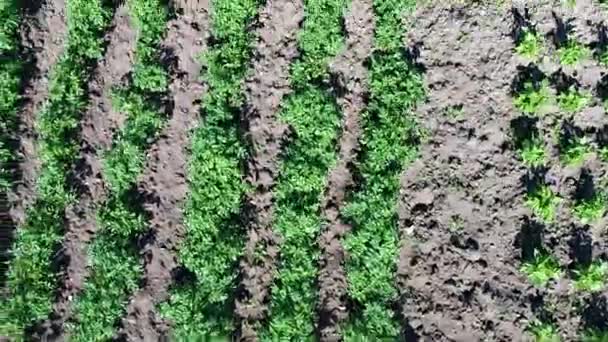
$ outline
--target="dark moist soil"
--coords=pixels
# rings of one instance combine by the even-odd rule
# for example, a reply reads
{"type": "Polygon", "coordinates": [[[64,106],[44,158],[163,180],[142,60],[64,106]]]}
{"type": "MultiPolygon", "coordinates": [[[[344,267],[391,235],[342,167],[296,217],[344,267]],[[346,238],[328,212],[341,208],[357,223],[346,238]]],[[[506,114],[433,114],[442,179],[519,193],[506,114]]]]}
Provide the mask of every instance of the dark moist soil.
{"type": "Polygon", "coordinates": [[[209,32],[209,0],[194,1],[179,0],[172,3],[178,17],[168,22],[168,33],[162,45],[171,75],[169,117],[167,125],[157,141],[151,146],[146,167],[139,184],[139,190],[144,200],[144,207],[150,218],[150,230],[141,252],[145,270],[142,288],[132,296],[119,334],[121,340],[132,341],[157,341],[168,334],[169,326],[157,315],[155,308],[158,303],[166,299],[177,265],[176,257],[178,245],[184,236],[183,213],[182,209],[188,189],[186,175],[190,132],[198,122],[200,111],[200,101],[205,91],[205,87],[200,80],[201,67],[200,56],[206,49],[209,32]]]}
{"type": "Polygon", "coordinates": [[[245,80],[245,89],[247,101],[243,113],[244,137],[250,147],[250,155],[246,165],[246,179],[253,189],[245,199],[244,218],[247,231],[247,240],[243,258],[240,264],[240,285],[235,304],[235,312],[237,320],[237,335],[239,340],[248,341],[256,340],[255,326],[268,315],[269,292],[273,279],[281,238],[272,230],[274,197],[272,192],[278,171],[278,159],[287,129],[284,125],[279,123],[276,116],[283,98],[290,92],[289,81],[289,66],[298,55],[296,38],[304,15],[302,0],[278,0],[267,2],[259,15],[259,25],[253,59],[253,73],[245,80]]]}
{"type": "Polygon", "coordinates": [[[375,24],[372,0],[355,0],[351,3],[349,12],[345,16],[346,44],[344,50],[331,64],[332,77],[339,103],[344,114],[342,121],[342,135],[339,142],[338,159],[336,166],[330,171],[323,205],[323,215],[327,225],[319,240],[321,252],[318,282],[319,294],[319,335],[321,341],[341,341],[340,325],[345,322],[348,316],[348,311],[346,298],[348,286],[344,267],[345,253],[342,243],[343,238],[351,229],[350,225],[344,222],[340,216],[340,211],[344,205],[345,196],[349,188],[354,185],[353,174],[354,162],[359,149],[359,140],[361,133],[360,113],[366,106],[367,96],[368,71],[365,64],[372,51],[375,24]]]}
{"type": "Polygon", "coordinates": [[[443,341],[523,341],[527,320],[532,318],[531,303],[533,292],[529,282],[520,271],[519,251],[514,245],[527,211],[523,204],[525,170],[509,146],[509,126],[511,118],[519,116],[513,107],[510,95],[511,79],[516,72],[517,60],[511,35],[512,25],[508,9],[485,5],[435,5],[418,10],[411,25],[408,41],[424,70],[429,99],[417,109],[421,122],[430,135],[421,152],[422,157],[403,174],[399,208],[399,222],[402,239],[398,275],[398,288],[402,296],[401,312],[407,324],[404,332],[408,340],[443,341]],[[458,118],[450,118],[449,110],[456,108],[463,112],[458,118]]]}
{"type": "MultiPolygon", "coordinates": [[[[600,102],[592,99],[590,106],[580,113],[569,115],[552,106],[545,107],[539,119],[526,117],[512,106],[513,98],[522,80],[540,74],[550,79],[553,94],[573,77],[582,88],[597,94],[596,85],[604,73],[594,61],[587,61],[576,67],[560,67],[555,56],[558,45],[553,38],[559,35],[560,20],[564,19],[575,27],[571,34],[584,43],[592,44],[602,19],[589,1],[577,1],[577,8],[568,10],[556,2],[526,8],[516,4],[515,8],[474,5],[437,5],[417,11],[407,42],[424,71],[429,98],[418,110],[421,121],[431,135],[422,152],[422,158],[403,175],[399,217],[402,239],[398,284],[402,296],[401,311],[406,324],[404,334],[410,340],[441,341],[523,341],[533,339],[526,331],[531,320],[538,319],[557,325],[564,340],[577,340],[583,327],[606,327],[606,295],[574,294],[570,275],[536,290],[519,270],[523,260],[532,257],[534,249],[547,249],[566,268],[606,255],[605,237],[597,235],[601,228],[583,225],[572,216],[572,204],[578,193],[589,193],[589,184],[605,175],[605,166],[594,156],[578,167],[565,167],[560,161],[555,129],[597,138],[606,126],[605,118],[598,114],[600,102]],[[528,171],[522,164],[515,149],[513,131],[536,129],[544,137],[549,153],[549,167],[528,171]],[[524,205],[526,189],[539,179],[564,199],[559,206],[555,223],[545,224],[534,217],[524,205]],[[535,25],[547,40],[546,53],[554,57],[543,58],[537,66],[514,54],[514,47],[522,25],[535,25]]],[[[605,228],[605,219],[597,225],[605,228]]]]}
{"type": "MultiPolygon", "coordinates": [[[[64,43],[67,33],[65,0],[47,0],[36,3],[30,1],[24,4],[23,18],[19,30],[21,42],[21,49],[20,54],[25,67],[21,81],[22,91],[22,103],[17,116],[19,121],[18,128],[13,137],[16,144],[16,163],[10,165],[15,182],[12,189],[7,193],[0,193],[0,263],[4,264],[10,260],[10,252],[15,228],[23,225],[25,221],[27,208],[34,202],[36,194],[36,182],[40,167],[40,162],[37,156],[36,140],[37,136],[35,126],[36,118],[48,96],[50,75],[51,69],[58,61],[64,49],[64,43]]],[[[5,269],[2,265],[2,287],[4,287],[5,269]]]]}
{"type": "Polygon", "coordinates": [[[78,202],[67,207],[65,213],[65,237],[59,256],[62,274],[59,290],[50,320],[43,323],[39,328],[41,334],[46,337],[63,339],[63,325],[71,316],[72,301],[83,288],[88,272],[88,262],[87,247],[98,229],[97,218],[97,208],[105,199],[107,190],[102,175],[101,153],[111,147],[113,133],[119,129],[124,120],[124,115],[113,110],[111,98],[111,90],[125,81],[132,68],[135,59],[134,51],[137,40],[137,31],[130,19],[128,6],[124,4],[116,9],[111,27],[106,36],[107,45],[104,57],[98,63],[88,86],[89,104],[81,119],[80,144],[80,154],[70,175],[70,181],[78,197],[78,202]]]}

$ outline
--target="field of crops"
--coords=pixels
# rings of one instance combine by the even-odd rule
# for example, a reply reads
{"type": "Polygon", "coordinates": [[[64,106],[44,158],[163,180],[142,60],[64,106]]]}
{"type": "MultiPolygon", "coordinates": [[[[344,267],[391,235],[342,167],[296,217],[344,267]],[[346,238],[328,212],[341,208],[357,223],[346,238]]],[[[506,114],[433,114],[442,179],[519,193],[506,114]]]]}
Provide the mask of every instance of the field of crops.
{"type": "Polygon", "coordinates": [[[460,341],[563,341],[608,342],[608,7],[599,0],[496,1],[361,0],[0,0],[0,341],[460,341]]]}

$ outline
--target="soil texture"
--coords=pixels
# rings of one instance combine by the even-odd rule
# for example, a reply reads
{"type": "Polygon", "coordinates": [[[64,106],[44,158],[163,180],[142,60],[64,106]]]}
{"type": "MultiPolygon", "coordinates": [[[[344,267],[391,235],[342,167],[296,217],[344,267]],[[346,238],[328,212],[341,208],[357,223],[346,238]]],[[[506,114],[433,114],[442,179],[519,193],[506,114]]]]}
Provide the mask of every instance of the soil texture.
{"type": "Polygon", "coordinates": [[[523,205],[523,178],[526,171],[509,147],[509,120],[517,115],[510,94],[511,79],[516,72],[517,61],[511,36],[512,22],[503,19],[509,16],[508,8],[483,5],[435,5],[421,8],[415,14],[408,39],[417,61],[426,72],[427,101],[418,110],[421,122],[428,129],[430,137],[422,149],[421,158],[403,174],[399,208],[399,220],[402,239],[398,273],[398,286],[401,296],[401,313],[406,321],[405,335],[412,340],[435,341],[524,341],[528,319],[532,318],[531,303],[532,289],[526,278],[519,270],[518,250],[513,246],[527,213],[523,205]],[[463,115],[449,118],[448,114],[455,108],[463,115]]]}
{"type": "Polygon", "coordinates": [[[144,207],[150,218],[150,230],[141,252],[145,270],[142,288],[133,295],[127,308],[127,313],[122,323],[121,339],[128,341],[157,341],[168,332],[168,324],[157,315],[155,308],[158,303],[166,299],[177,264],[176,256],[178,245],[184,234],[183,214],[182,207],[188,191],[188,186],[186,177],[189,134],[198,122],[200,113],[200,101],[205,91],[205,86],[199,79],[201,71],[200,54],[206,50],[209,31],[209,0],[175,0],[172,5],[178,16],[168,23],[168,33],[162,45],[171,78],[169,89],[170,102],[168,123],[156,142],[150,147],[146,168],[139,182],[139,192],[143,194],[144,207]]]}
{"type": "Polygon", "coordinates": [[[346,254],[341,240],[351,229],[350,225],[342,220],[340,213],[345,201],[345,197],[350,187],[354,186],[353,173],[354,164],[359,148],[359,139],[361,135],[360,113],[366,107],[368,74],[365,63],[372,53],[374,30],[375,26],[372,0],[355,0],[351,3],[349,12],[345,15],[346,44],[344,50],[331,64],[332,77],[338,96],[337,100],[343,112],[342,133],[339,143],[338,160],[336,166],[330,171],[324,200],[322,206],[326,226],[319,240],[321,252],[318,281],[319,297],[319,336],[321,341],[341,341],[340,325],[345,322],[348,316],[347,299],[347,281],[344,266],[346,254]]]}
{"type": "Polygon", "coordinates": [[[103,179],[101,153],[111,147],[113,133],[119,129],[124,120],[124,115],[112,109],[111,90],[123,83],[131,71],[135,59],[134,52],[137,39],[137,32],[130,18],[127,5],[123,4],[116,9],[111,27],[106,35],[107,46],[103,59],[99,61],[89,83],[88,91],[89,104],[81,119],[80,132],[80,152],[74,167],[69,176],[71,184],[78,196],[78,201],[68,206],[65,212],[65,236],[60,255],[62,270],[61,282],[50,322],[43,323],[40,329],[49,329],[42,334],[48,336],[63,335],[63,325],[70,317],[73,298],[82,290],[88,273],[87,267],[88,263],[87,247],[98,229],[97,210],[106,197],[106,185],[103,179]]]}
{"type": "Polygon", "coordinates": [[[289,79],[289,65],[298,55],[297,42],[296,38],[304,15],[304,6],[301,0],[268,0],[259,14],[259,25],[253,59],[253,73],[245,80],[246,103],[243,113],[244,136],[250,148],[250,155],[246,165],[246,179],[253,189],[245,198],[244,218],[247,231],[247,240],[243,258],[240,264],[240,285],[235,304],[235,313],[238,321],[237,326],[237,338],[244,341],[256,341],[255,325],[267,316],[269,293],[275,271],[280,242],[280,237],[272,230],[274,197],[272,191],[278,171],[278,159],[288,128],[278,122],[277,115],[282,99],[290,92],[289,79]]]}

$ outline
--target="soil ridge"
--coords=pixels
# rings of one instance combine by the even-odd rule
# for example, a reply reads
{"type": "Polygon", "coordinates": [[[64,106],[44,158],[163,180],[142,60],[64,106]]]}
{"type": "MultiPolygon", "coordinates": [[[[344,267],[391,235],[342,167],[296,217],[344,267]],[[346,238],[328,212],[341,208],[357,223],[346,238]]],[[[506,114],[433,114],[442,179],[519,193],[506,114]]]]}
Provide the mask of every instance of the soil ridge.
{"type": "Polygon", "coordinates": [[[168,290],[177,266],[177,248],[184,235],[183,210],[182,206],[186,198],[188,188],[186,171],[189,140],[189,133],[196,126],[200,112],[200,102],[207,88],[199,78],[202,68],[199,55],[206,50],[209,36],[209,22],[210,0],[189,1],[185,0],[176,0],[172,5],[178,16],[169,22],[167,35],[162,45],[165,54],[163,58],[169,65],[171,81],[169,88],[170,104],[168,108],[169,121],[157,140],[151,147],[148,154],[146,167],[139,182],[138,189],[144,200],[143,206],[150,219],[150,230],[141,252],[144,265],[143,287],[132,296],[123,319],[120,334],[121,340],[134,341],[154,341],[159,340],[168,333],[168,323],[163,321],[156,312],[155,306],[168,297],[168,290]]]}
{"type": "Polygon", "coordinates": [[[297,35],[304,17],[304,3],[300,0],[268,0],[259,14],[259,25],[253,59],[253,73],[245,80],[246,105],[242,113],[244,136],[250,147],[250,156],[246,163],[246,180],[252,187],[252,191],[246,195],[243,213],[247,231],[247,240],[243,258],[240,263],[240,285],[235,304],[235,312],[237,319],[237,335],[239,340],[248,341],[256,340],[255,325],[267,316],[269,294],[279,250],[280,238],[272,228],[274,197],[272,193],[278,171],[278,159],[287,130],[285,125],[278,122],[277,115],[282,99],[290,92],[289,75],[289,65],[299,55],[297,47],[297,35]]]}
{"type": "Polygon", "coordinates": [[[347,293],[347,281],[344,266],[346,256],[342,242],[344,236],[351,230],[351,226],[341,218],[340,212],[344,205],[346,195],[350,187],[354,186],[353,171],[356,158],[360,148],[359,140],[362,132],[360,116],[367,104],[368,92],[368,70],[365,64],[372,52],[375,26],[373,4],[371,0],[355,0],[351,3],[349,11],[345,16],[346,43],[343,52],[329,65],[339,96],[337,100],[343,112],[342,125],[342,134],[339,141],[338,161],[329,174],[324,198],[322,204],[322,216],[326,222],[326,226],[318,241],[321,251],[318,285],[319,293],[318,304],[319,320],[319,333],[321,341],[341,341],[340,325],[348,318],[347,293]]]}

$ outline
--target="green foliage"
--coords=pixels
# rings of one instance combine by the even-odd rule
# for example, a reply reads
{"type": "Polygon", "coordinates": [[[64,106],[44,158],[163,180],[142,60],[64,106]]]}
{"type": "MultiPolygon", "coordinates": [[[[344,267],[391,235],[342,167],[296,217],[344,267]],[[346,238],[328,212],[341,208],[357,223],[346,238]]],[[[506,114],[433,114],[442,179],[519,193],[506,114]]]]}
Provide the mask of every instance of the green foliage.
{"type": "Polygon", "coordinates": [[[575,270],[576,279],[574,283],[575,288],[578,290],[593,292],[602,290],[605,286],[608,280],[608,262],[603,261],[601,262],[595,262],[586,267],[575,270]]]}
{"type": "Polygon", "coordinates": [[[608,48],[605,48],[599,52],[597,56],[598,60],[602,66],[608,66],[608,48]]]}
{"type": "Polygon", "coordinates": [[[561,200],[556,194],[554,194],[548,186],[540,185],[542,186],[537,186],[534,190],[527,194],[526,199],[526,203],[533,211],[536,215],[546,222],[550,222],[554,219],[557,206],[561,200]]]}
{"type": "Polygon", "coordinates": [[[546,153],[544,143],[542,139],[536,135],[530,138],[523,141],[520,150],[520,154],[524,164],[529,167],[539,167],[545,165],[546,161],[546,153]]]}
{"type": "Polygon", "coordinates": [[[588,330],[584,332],[581,342],[607,342],[608,340],[608,331],[602,331],[598,329],[588,329],[588,330]]]}
{"type": "Polygon", "coordinates": [[[516,52],[520,55],[524,57],[532,60],[536,60],[542,52],[542,47],[543,41],[541,35],[531,30],[526,30],[516,48],[516,52]]]}
{"type": "Polygon", "coordinates": [[[549,254],[544,252],[538,252],[533,260],[525,262],[522,267],[522,272],[526,274],[531,282],[536,286],[541,287],[545,286],[551,279],[557,279],[562,276],[563,273],[557,260],[549,254]]]}
{"type": "Polygon", "coordinates": [[[553,324],[540,322],[541,321],[537,321],[532,323],[529,329],[530,333],[534,336],[536,342],[560,342],[561,340],[557,328],[553,324]]]}
{"type": "Polygon", "coordinates": [[[589,140],[585,137],[581,137],[579,138],[573,138],[566,141],[562,141],[560,144],[560,151],[561,153],[560,157],[563,163],[570,165],[580,165],[593,151],[592,147],[589,140]]]}
{"type": "Polygon", "coordinates": [[[272,290],[271,309],[272,313],[268,325],[263,326],[260,332],[260,340],[308,340],[314,333],[314,321],[318,250],[315,245],[322,225],[319,215],[320,203],[325,187],[327,173],[335,161],[335,149],[341,116],[333,98],[321,81],[328,79],[327,67],[329,61],[343,46],[341,23],[346,4],[345,0],[305,0],[307,16],[299,36],[299,46],[302,55],[292,68],[292,83],[295,91],[286,99],[279,118],[294,130],[294,138],[285,148],[283,161],[275,190],[276,199],[275,228],[283,237],[280,253],[280,262],[272,290]]]}
{"type": "Polygon", "coordinates": [[[603,217],[606,211],[607,203],[608,205],[606,195],[602,193],[598,193],[590,199],[582,200],[575,204],[574,211],[575,215],[584,223],[590,223],[598,220],[603,217]]]}
{"type": "Polygon", "coordinates": [[[591,96],[582,92],[577,91],[573,86],[567,91],[557,95],[557,103],[560,108],[564,111],[574,113],[579,111],[583,109],[590,102],[591,96]]]}
{"type": "Polygon", "coordinates": [[[362,157],[357,166],[362,180],[361,186],[342,213],[353,224],[354,230],[345,240],[345,246],[351,257],[346,265],[349,287],[349,295],[359,309],[351,313],[351,318],[346,330],[347,338],[366,336],[373,339],[398,336],[400,324],[390,305],[397,299],[397,291],[394,285],[394,276],[398,246],[398,237],[396,223],[396,203],[399,185],[399,176],[403,169],[416,155],[416,140],[421,136],[410,112],[416,103],[423,98],[424,91],[420,75],[406,59],[401,49],[403,30],[401,23],[402,13],[412,8],[414,1],[381,0],[373,2],[376,15],[376,51],[370,61],[370,98],[368,110],[363,115],[362,157]]]}
{"type": "Polygon", "coordinates": [[[112,148],[103,155],[104,177],[110,189],[107,200],[98,212],[98,222],[101,228],[96,239],[89,248],[89,256],[91,273],[82,293],[74,302],[74,319],[67,327],[73,341],[105,341],[113,336],[116,324],[122,316],[130,294],[137,288],[142,271],[137,248],[135,242],[137,235],[143,232],[146,226],[144,216],[135,199],[130,197],[130,192],[143,168],[145,160],[145,151],[150,142],[161,128],[163,123],[159,109],[151,97],[166,91],[167,75],[160,62],[159,48],[168,18],[167,6],[164,0],[127,0],[134,23],[140,32],[135,53],[136,61],[132,83],[121,89],[114,91],[113,102],[115,109],[126,114],[127,118],[125,125],[115,138],[112,148]],[[149,78],[149,70],[157,70],[155,77],[149,78]]]}
{"type": "Polygon", "coordinates": [[[542,108],[544,106],[548,104],[550,100],[550,94],[547,81],[543,81],[538,86],[531,82],[525,83],[522,92],[516,95],[514,102],[515,107],[524,113],[531,114],[537,114],[542,108]]]}
{"type": "Polygon", "coordinates": [[[42,318],[46,318],[51,309],[57,276],[51,269],[51,263],[56,249],[61,240],[63,228],[62,221],[65,206],[74,199],[67,191],[65,175],[73,160],[77,147],[74,131],[77,126],[78,119],[86,104],[86,83],[89,67],[101,54],[103,33],[110,22],[110,9],[102,6],[101,1],[79,0],[71,0],[67,2],[68,10],[68,41],[64,55],[56,66],[50,78],[50,93],[48,102],[39,115],[37,126],[40,138],[39,157],[42,162],[42,169],[38,181],[38,198],[30,210],[25,225],[18,230],[13,248],[14,259],[9,271],[7,285],[7,295],[1,299],[0,306],[6,309],[0,324],[0,333],[16,337],[22,334],[25,327],[42,318]]]}
{"type": "Polygon", "coordinates": [[[238,129],[239,110],[244,100],[242,81],[248,68],[254,34],[247,29],[257,12],[258,0],[214,0],[211,7],[212,33],[214,44],[204,57],[206,71],[204,78],[210,87],[202,102],[205,120],[195,132],[193,137],[192,156],[189,165],[188,176],[191,192],[185,208],[187,234],[179,253],[180,262],[194,275],[194,281],[173,288],[169,301],[161,305],[160,313],[174,322],[174,339],[185,340],[193,336],[229,336],[232,331],[232,291],[236,287],[237,261],[242,252],[244,233],[238,222],[241,200],[247,189],[241,178],[241,164],[245,154],[245,149],[239,138],[238,129]]]}
{"type": "Polygon", "coordinates": [[[570,40],[565,43],[565,45],[559,49],[558,49],[557,53],[559,57],[560,63],[567,66],[571,66],[577,64],[585,58],[590,55],[590,50],[584,45],[573,40],[570,40]]]}

